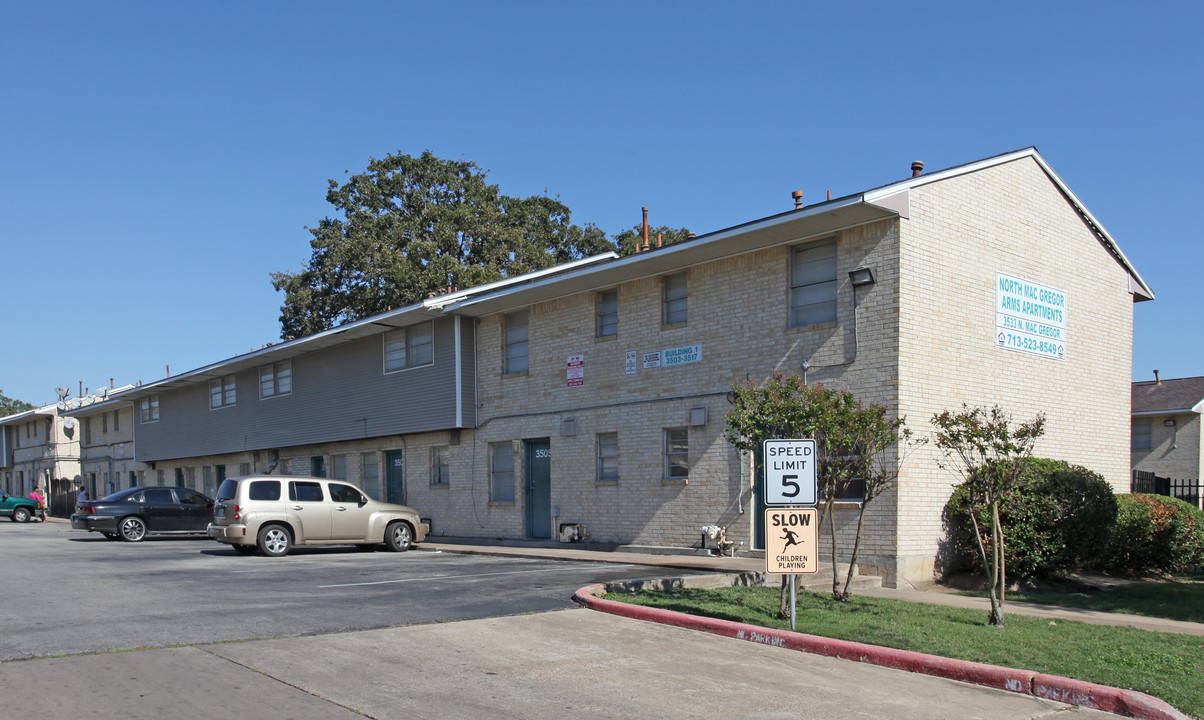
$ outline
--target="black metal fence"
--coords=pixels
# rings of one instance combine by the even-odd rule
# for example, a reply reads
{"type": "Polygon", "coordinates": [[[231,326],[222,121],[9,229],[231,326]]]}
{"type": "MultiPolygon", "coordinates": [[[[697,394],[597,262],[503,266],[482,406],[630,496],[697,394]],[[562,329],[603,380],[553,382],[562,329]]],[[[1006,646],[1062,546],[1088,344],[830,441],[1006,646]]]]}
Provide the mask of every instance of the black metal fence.
{"type": "Polygon", "coordinates": [[[1134,470],[1131,485],[1131,492],[1160,495],[1181,499],[1196,507],[1201,508],[1202,485],[1200,479],[1175,479],[1157,476],[1154,472],[1134,470]]]}

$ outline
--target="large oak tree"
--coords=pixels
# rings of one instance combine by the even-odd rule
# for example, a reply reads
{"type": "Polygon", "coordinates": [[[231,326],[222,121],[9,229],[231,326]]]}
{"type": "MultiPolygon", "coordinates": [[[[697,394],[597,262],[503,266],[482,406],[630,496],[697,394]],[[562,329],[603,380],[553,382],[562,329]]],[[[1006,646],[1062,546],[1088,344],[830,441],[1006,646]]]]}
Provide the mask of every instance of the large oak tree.
{"type": "Polygon", "coordinates": [[[326,199],[338,210],[340,217],[323,219],[316,227],[310,228],[312,255],[301,271],[272,273],[273,286],[286,295],[280,313],[282,337],[299,337],[415,302],[451,287],[467,288],[618,248],[615,242],[596,226],[572,224],[568,207],[549,196],[508,197],[486,181],[486,172],[471,161],[439,159],[428,151],[415,158],[401,153],[370,161],[366,172],[352,176],[341,185],[331,179],[326,199]]]}

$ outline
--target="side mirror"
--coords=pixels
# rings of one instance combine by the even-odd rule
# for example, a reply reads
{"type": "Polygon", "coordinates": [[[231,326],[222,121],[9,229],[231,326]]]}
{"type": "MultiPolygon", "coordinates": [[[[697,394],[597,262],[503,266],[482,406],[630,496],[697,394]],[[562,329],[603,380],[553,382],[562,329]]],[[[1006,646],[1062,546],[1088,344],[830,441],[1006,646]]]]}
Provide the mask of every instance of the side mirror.
{"type": "Polygon", "coordinates": [[[363,507],[367,504],[368,500],[365,496],[361,495],[358,504],[358,506],[362,508],[363,507]]]}

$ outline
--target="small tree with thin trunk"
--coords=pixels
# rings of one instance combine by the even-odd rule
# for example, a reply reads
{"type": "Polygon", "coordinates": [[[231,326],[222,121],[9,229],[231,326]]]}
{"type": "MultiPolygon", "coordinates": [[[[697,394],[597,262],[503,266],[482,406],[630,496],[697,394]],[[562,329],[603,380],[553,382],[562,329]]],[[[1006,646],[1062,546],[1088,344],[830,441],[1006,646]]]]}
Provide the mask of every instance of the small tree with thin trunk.
{"type": "MultiPolygon", "coordinates": [[[[817,531],[828,523],[832,540],[833,594],[837,600],[848,600],[853,571],[860,548],[866,506],[893,485],[898,475],[898,464],[887,455],[902,439],[909,448],[912,444],[903,419],[888,419],[885,405],[864,406],[852,392],[833,390],[820,385],[806,385],[798,375],[786,376],[778,373],[762,384],[751,381],[736,384],[732,390],[733,410],[727,415],[727,438],[736,448],[755,453],[764,440],[776,438],[810,438],[815,440],[817,456],[815,460],[817,489],[824,500],[817,531]],[[837,541],[833,511],[835,503],[856,480],[864,480],[866,490],[857,527],[857,534],[843,591],[837,569],[837,541]]],[[[783,576],[782,613],[786,612],[786,584],[789,576],[783,576]]]]}
{"type": "Polygon", "coordinates": [[[990,613],[989,625],[1004,627],[1003,605],[1006,599],[1005,533],[1000,518],[1000,503],[1021,481],[1024,462],[1032,453],[1036,440],[1044,433],[1045,417],[1039,412],[1031,422],[1013,424],[1012,419],[1001,407],[995,406],[989,410],[979,407],[971,408],[964,404],[959,413],[944,412],[933,416],[932,424],[937,428],[934,442],[944,452],[944,461],[939,465],[958,474],[969,492],[970,513],[984,570],[989,580],[990,613]],[[987,508],[990,518],[990,528],[981,527],[974,508],[981,505],[987,508]]]}

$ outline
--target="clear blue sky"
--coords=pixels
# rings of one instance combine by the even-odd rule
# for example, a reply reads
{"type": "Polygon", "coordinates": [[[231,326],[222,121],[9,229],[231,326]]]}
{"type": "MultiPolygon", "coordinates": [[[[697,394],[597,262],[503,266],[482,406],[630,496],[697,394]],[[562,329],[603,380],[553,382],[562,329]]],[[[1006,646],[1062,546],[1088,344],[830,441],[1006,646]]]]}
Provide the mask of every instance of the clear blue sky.
{"type": "Polygon", "coordinates": [[[0,388],[11,397],[39,404],[54,401],[53,387],[148,382],[208,364],[278,339],[280,296],[270,286],[270,272],[299,269],[309,255],[307,226],[330,214],[326,180],[362,171],[371,157],[424,151],[477,162],[506,195],[557,194],[572,210],[575,223],[593,222],[612,234],[640,222],[640,206],[649,205],[651,222],[707,232],[787,210],[792,189],[803,189],[808,203],[905,178],[914,159],[934,170],[1034,145],[1112,234],[1159,298],[1135,307],[1134,378],[1204,376],[1204,339],[1198,290],[1204,259],[1196,205],[1204,195],[1201,121],[1204,5],[1189,2],[829,3],[642,2],[638,3],[155,2],[4,2],[5,41],[0,45],[0,250],[0,388]]]}

